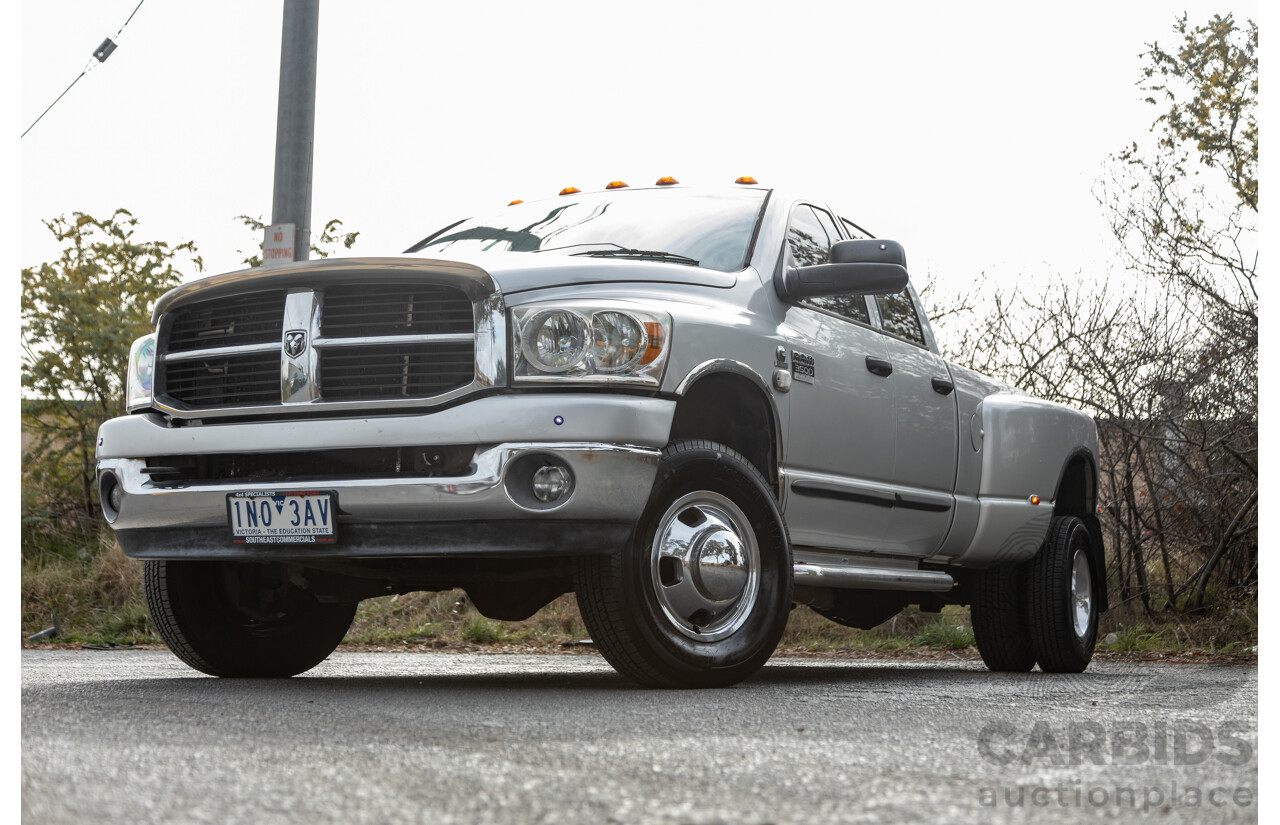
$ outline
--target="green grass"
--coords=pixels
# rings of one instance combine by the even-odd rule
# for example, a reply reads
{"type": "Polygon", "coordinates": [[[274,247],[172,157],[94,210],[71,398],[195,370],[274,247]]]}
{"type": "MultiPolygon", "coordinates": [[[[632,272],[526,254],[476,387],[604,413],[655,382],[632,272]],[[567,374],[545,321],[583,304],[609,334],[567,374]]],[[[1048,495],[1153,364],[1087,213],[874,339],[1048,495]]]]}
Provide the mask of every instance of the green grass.
{"type": "Polygon", "coordinates": [[[509,636],[503,623],[477,615],[464,624],[461,630],[461,638],[465,641],[483,644],[492,644],[506,640],[509,636]]]}
{"type": "Polygon", "coordinates": [[[952,621],[947,621],[940,618],[922,628],[914,640],[920,646],[953,650],[964,649],[974,645],[974,637],[972,629],[965,624],[957,624],[952,621]]]}
{"type": "Polygon", "coordinates": [[[962,649],[973,644],[967,608],[948,606],[939,614],[924,613],[917,608],[908,608],[890,620],[872,629],[859,629],[844,627],[824,618],[807,607],[799,607],[792,611],[786,630],[780,643],[782,647],[817,653],[872,651],[887,653],[925,648],[962,649]]]}
{"type": "Polygon", "coordinates": [[[80,537],[78,545],[74,537],[44,534],[24,535],[21,581],[22,604],[21,629],[23,639],[49,627],[56,621],[61,631],[51,642],[72,643],[156,644],[160,642],[149,619],[141,592],[141,563],[126,558],[105,527],[104,532],[80,537]]]}

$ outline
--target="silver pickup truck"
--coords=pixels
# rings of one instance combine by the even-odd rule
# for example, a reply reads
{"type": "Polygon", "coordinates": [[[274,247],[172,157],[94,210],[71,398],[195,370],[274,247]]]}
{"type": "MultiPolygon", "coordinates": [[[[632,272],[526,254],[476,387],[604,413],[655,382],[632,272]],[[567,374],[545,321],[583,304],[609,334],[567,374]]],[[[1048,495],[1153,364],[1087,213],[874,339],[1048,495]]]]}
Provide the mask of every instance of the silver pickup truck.
{"type": "Polygon", "coordinates": [[[653,186],[561,194],[446,226],[397,257],[310,261],[208,277],[173,289],[154,308],[155,332],[135,342],[128,364],[128,415],[104,423],[98,438],[98,483],[103,510],[127,556],[145,560],[146,599],[157,630],[175,654],[197,670],[221,676],[289,676],[312,668],[341,642],[360,600],[388,594],[461,587],[485,616],[516,621],[572,590],[598,650],[624,676],[651,686],[723,686],[753,675],[773,653],[792,609],[800,603],[843,625],[871,628],[910,605],[970,604],[978,651],[993,670],[1077,672],[1088,666],[1107,595],[1097,507],[1097,432],[1090,417],[1029,396],[942,359],[896,243],[877,239],[824,205],[744,180],[723,190],[685,187],[666,177],[653,186]]]}

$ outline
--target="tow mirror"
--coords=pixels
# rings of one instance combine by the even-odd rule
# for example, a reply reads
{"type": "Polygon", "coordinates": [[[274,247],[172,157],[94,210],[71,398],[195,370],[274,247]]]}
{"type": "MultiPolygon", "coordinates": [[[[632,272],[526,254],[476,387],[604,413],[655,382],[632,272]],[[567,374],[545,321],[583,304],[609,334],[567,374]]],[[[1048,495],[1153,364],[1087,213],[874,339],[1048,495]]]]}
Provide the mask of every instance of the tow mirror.
{"type": "Polygon", "coordinates": [[[906,287],[908,280],[905,253],[901,244],[890,240],[866,239],[839,241],[832,246],[827,264],[785,268],[777,290],[785,300],[796,301],[806,298],[850,294],[896,294],[906,287]]]}

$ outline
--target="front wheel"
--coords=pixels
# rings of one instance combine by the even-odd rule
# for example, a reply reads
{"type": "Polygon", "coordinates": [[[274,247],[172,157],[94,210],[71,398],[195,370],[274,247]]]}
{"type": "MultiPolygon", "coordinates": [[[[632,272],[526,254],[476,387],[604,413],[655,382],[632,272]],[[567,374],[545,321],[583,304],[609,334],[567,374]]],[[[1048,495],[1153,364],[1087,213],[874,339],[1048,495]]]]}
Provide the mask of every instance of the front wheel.
{"type": "Polygon", "coordinates": [[[578,562],[576,589],[582,617],[598,649],[619,672],[643,685],[658,687],[711,687],[731,685],[755,673],[772,654],[784,630],[792,598],[791,552],[781,514],[761,474],[740,454],[715,442],[682,441],[664,450],[657,480],[631,542],[621,553],[584,557],[578,562]]]}
{"type": "Polygon", "coordinates": [[[290,568],[278,563],[270,564],[171,560],[144,562],[145,597],[152,620],[163,641],[176,656],[195,669],[218,677],[287,677],[309,670],[328,656],[342,640],[354,616],[356,605],[319,602],[293,579],[290,568]]]}

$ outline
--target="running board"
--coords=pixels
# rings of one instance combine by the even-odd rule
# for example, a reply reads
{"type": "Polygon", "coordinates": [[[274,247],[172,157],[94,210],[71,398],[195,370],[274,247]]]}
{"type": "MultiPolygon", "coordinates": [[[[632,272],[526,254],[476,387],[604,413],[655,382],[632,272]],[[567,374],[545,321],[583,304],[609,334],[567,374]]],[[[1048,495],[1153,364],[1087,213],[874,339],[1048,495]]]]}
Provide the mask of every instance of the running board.
{"type": "Polygon", "coordinates": [[[878,568],[822,565],[798,563],[793,566],[794,583],[801,586],[843,589],[871,589],[882,590],[948,592],[954,587],[952,576],[940,571],[893,568],[878,568]]]}

